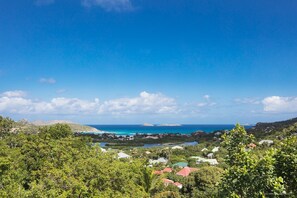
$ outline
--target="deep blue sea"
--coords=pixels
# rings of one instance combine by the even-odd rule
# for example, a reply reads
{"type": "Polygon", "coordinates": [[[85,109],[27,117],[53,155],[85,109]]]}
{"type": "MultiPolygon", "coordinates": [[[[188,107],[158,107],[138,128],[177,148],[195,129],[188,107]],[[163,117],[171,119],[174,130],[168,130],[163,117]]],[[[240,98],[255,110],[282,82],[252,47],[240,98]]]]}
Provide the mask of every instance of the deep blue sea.
{"type": "MultiPolygon", "coordinates": [[[[234,128],[234,125],[215,125],[217,124],[209,125],[203,125],[199,124],[201,125],[192,125],[170,126],[154,126],[132,125],[88,125],[95,128],[103,132],[114,133],[117,135],[135,135],[136,133],[157,134],[175,133],[188,134],[201,130],[205,132],[212,132],[216,130],[229,130],[234,128]]],[[[250,126],[246,126],[247,129],[250,126]]]]}

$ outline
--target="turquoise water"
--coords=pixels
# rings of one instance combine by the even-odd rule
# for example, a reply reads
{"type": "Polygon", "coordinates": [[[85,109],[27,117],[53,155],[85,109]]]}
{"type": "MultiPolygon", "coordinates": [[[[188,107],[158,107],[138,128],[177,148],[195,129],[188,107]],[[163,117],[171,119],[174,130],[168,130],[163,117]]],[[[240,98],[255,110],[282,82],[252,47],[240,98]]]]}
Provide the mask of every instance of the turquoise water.
{"type": "MultiPolygon", "coordinates": [[[[214,125],[192,125],[170,126],[154,126],[132,125],[88,125],[104,132],[113,133],[117,135],[135,135],[136,133],[157,134],[179,133],[184,134],[189,134],[195,132],[199,130],[209,133],[218,130],[229,130],[234,128],[234,124],[224,125],[212,124],[214,125]]],[[[245,127],[248,128],[249,126],[245,127]]]]}
{"type": "MultiPolygon", "coordinates": [[[[148,148],[159,147],[167,145],[168,144],[153,143],[149,144],[145,144],[141,147],[144,148],[148,148]]],[[[175,144],[170,146],[173,146],[177,145],[186,146],[194,146],[198,144],[198,142],[194,141],[192,142],[185,142],[182,144],[175,144]]],[[[107,142],[101,142],[99,143],[100,147],[106,147],[107,142]]]]}

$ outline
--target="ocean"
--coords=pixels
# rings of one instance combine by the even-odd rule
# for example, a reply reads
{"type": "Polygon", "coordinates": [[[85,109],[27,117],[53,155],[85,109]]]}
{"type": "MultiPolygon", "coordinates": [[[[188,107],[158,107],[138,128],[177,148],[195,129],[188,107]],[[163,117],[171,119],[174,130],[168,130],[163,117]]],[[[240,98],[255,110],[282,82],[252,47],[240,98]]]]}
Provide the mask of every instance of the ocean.
{"type": "MultiPolygon", "coordinates": [[[[199,130],[209,133],[218,130],[228,130],[233,129],[235,125],[231,124],[221,125],[217,124],[209,125],[203,125],[199,124],[201,125],[192,125],[170,126],[156,126],[158,125],[153,126],[133,125],[88,125],[95,128],[103,132],[110,133],[114,133],[117,135],[135,135],[136,133],[155,134],[163,134],[174,133],[189,134],[195,132],[199,130]]],[[[251,126],[245,126],[247,128],[251,126]]]]}

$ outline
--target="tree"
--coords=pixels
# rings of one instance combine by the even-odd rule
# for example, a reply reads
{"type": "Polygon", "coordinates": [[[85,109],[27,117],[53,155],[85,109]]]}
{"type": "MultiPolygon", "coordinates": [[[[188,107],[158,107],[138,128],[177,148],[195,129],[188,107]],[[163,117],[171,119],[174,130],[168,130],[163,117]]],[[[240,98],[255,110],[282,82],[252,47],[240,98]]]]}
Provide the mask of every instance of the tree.
{"type": "Polygon", "coordinates": [[[41,136],[45,136],[54,139],[58,139],[68,137],[72,135],[73,133],[69,125],[65,124],[54,124],[56,125],[47,126],[40,128],[41,133],[40,134],[41,136]]]}
{"type": "Polygon", "coordinates": [[[292,193],[295,196],[297,196],[297,144],[297,137],[293,136],[288,138],[284,140],[280,146],[280,148],[276,151],[274,156],[275,158],[275,167],[277,175],[283,178],[288,193],[292,193]]]}
{"type": "Polygon", "coordinates": [[[164,186],[162,182],[158,176],[153,174],[151,168],[149,168],[146,166],[142,169],[143,179],[143,184],[142,184],[146,192],[150,194],[152,196],[157,193],[162,191],[164,188],[164,186]]]}
{"type": "Polygon", "coordinates": [[[284,190],[283,182],[282,178],[277,176],[274,167],[273,150],[268,152],[260,159],[249,150],[247,148],[247,144],[253,140],[253,136],[247,134],[244,128],[237,124],[235,128],[228,134],[223,135],[223,142],[222,144],[226,149],[228,153],[226,157],[226,161],[229,166],[223,175],[219,190],[220,196],[227,197],[265,197],[265,195],[281,195],[284,190]]]}
{"type": "Polygon", "coordinates": [[[195,187],[197,188],[198,194],[197,196],[200,197],[213,197],[217,195],[218,187],[219,184],[221,180],[221,177],[223,173],[223,169],[213,166],[206,166],[201,168],[196,172],[194,174],[195,187]]]}
{"type": "Polygon", "coordinates": [[[14,121],[9,118],[5,118],[1,116],[0,117],[0,138],[4,137],[5,136],[10,132],[13,127],[13,125],[14,121]]]}

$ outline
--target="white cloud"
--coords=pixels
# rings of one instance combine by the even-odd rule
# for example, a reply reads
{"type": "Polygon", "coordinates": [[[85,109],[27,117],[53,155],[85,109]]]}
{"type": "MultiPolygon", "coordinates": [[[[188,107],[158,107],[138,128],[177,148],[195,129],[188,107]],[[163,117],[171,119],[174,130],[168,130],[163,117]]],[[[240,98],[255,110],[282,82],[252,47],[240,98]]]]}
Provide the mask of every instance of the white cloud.
{"type": "Polygon", "coordinates": [[[56,83],[56,80],[53,78],[40,78],[39,81],[41,83],[54,84],[56,83]]]}
{"type": "Polygon", "coordinates": [[[175,100],[172,98],[167,97],[162,94],[158,93],[156,94],[152,94],[144,91],[140,93],[139,97],[131,98],[122,98],[106,101],[104,102],[100,108],[99,112],[109,112],[113,114],[128,114],[149,113],[176,113],[177,111],[177,106],[175,100]]]}
{"type": "Polygon", "coordinates": [[[22,97],[26,96],[26,92],[19,90],[15,90],[13,91],[7,91],[2,93],[1,96],[6,97],[22,97]]]}
{"type": "Polygon", "coordinates": [[[130,11],[134,10],[134,8],[130,0],[82,0],[82,5],[86,7],[98,6],[107,11],[111,11],[120,12],[130,11]]]}
{"type": "Polygon", "coordinates": [[[130,114],[164,114],[175,113],[179,110],[174,99],[167,97],[159,93],[155,93],[141,92],[138,97],[130,98],[122,98],[110,100],[105,101],[101,103],[97,97],[93,100],[84,100],[76,98],[66,98],[62,97],[54,98],[49,101],[42,101],[26,98],[24,93],[23,95],[21,91],[9,91],[1,94],[0,101],[0,112],[3,112],[17,114],[53,114],[58,115],[69,114],[73,115],[88,114],[92,115],[97,114],[125,115],[130,114]]]}
{"type": "Polygon", "coordinates": [[[53,4],[55,1],[56,0],[36,0],[35,3],[36,5],[41,6],[53,4]]]}
{"type": "Polygon", "coordinates": [[[297,112],[297,97],[289,97],[273,96],[269,96],[271,97],[267,97],[262,100],[262,104],[264,105],[264,111],[269,112],[275,112],[292,113],[297,112]]]}

